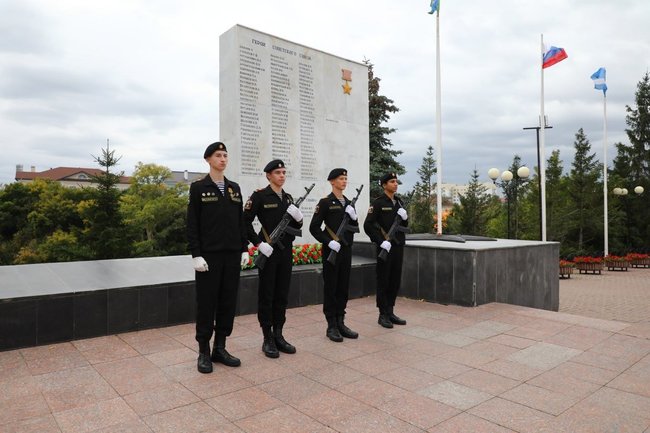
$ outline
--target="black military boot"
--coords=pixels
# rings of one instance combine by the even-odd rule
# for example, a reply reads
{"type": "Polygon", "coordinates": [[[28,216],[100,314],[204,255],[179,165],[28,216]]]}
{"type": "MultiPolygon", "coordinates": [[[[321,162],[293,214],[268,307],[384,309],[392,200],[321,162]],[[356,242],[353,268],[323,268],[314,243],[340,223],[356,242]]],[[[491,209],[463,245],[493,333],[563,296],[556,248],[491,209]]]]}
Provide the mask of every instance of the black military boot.
{"type": "Polygon", "coordinates": [[[400,318],[393,313],[393,307],[391,307],[389,311],[388,317],[391,323],[398,325],[405,325],[407,324],[406,320],[400,318]]]}
{"type": "Polygon", "coordinates": [[[337,316],[336,319],[337,326],[341,336],[347,338],[351,339],[355,339],[358,338],[359,334],[351,329],[345,325],[344,320],[344,315],[340,315],[342,316],[337,316]]]}
{"type": "Polygon", "coordinates": [[[342,342],[343,338],[341,334],[337,325],[336,317],[327,317],[328,326],[327,328],[326,335],[331,341],[338,342],[342,342]]]}
{"type": "Polygon", "coordinates": [[[295,346],[287,342],[282,333],[283,325],[275,325],[273,328],[274,337],[276,346],[278,350],[284,353],[291,354],[295,354],[296,350],[295,346]]]}
{"type": "Polygon", "coordinates": [[[271,326],[266,325],[262,327],[264,338],[263,344],[262,346],[262,350],[267,357],[274,358],[279,358],[279,352],[276,346],[275,339],[272,333],[271,326]]]}
{"type": "Polygon", "coordinates": [[[210,351],[209,342],[199,342],[199,354],[197,362],[197,370],[201,373],[211,373],[213,370],[213,366],[210,357],[210,351]]]}
{"type": "Polygon", "coordinates": [[[237,367],[241,365],[240,359],[233,356],[225,349],[226,336],[217,334],[215,337],[215,343],[212,352],[211,360],[214,362],[218,362],[231,367],[237,367]]]}
{"type": "Polygon", "coordinates": [[[378,324],[385,328],[393,328],[393,325],[389,318],[388,314],[380,312],[378,319],[378,324]]]}

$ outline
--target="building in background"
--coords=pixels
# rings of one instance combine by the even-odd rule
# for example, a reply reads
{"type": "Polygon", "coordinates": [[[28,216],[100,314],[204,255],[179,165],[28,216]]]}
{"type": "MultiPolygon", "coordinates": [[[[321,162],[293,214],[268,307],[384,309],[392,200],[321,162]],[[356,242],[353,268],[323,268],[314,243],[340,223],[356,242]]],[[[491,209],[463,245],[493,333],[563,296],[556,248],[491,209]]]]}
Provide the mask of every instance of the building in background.
{"type": "MultiPolygon", "coordinates": [[[[15,179],[17,182],[28,183],[38,179],[43,179],[52,180],[58,182],[63,186],[76,188],[83,187],[94,187],[97,185],[93,181],[93,177],[102,174],[103,170],[95,168],[71,167],[58,167],[43,171],[37,172],[35,166],[31,166],[31,171],[24,171],[22,165],[16,165],[16,172],[15,179]]],[[[121,176],[120,181],[116,186],[119,190],[126,190],[130,185],[131,178],[127,176],[121,176]]]]}

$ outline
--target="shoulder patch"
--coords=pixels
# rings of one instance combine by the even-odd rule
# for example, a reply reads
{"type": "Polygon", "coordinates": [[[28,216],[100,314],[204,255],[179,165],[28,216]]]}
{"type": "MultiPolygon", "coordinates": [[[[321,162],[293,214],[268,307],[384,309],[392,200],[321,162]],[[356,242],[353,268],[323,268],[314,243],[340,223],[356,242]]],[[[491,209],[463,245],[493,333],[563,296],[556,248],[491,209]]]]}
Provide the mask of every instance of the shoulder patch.
{"type": "Polygon", "coordinates": [[[250,199],[248,199],[245,204],[245,205],[244,209],[246,210],[250,210],[252,206],[252,200],[250,199]]]}
{"type": "Polygon", "coordinates": [[[317,204],[315,208],[314,213],[318,213],[319,211],[319,205],[317,204]]]}
{"type": "Polygon", "coordinates": [[[372,214],[373,212],[373,206],[371,205],[368,209],[368,214],[372,214]]]}

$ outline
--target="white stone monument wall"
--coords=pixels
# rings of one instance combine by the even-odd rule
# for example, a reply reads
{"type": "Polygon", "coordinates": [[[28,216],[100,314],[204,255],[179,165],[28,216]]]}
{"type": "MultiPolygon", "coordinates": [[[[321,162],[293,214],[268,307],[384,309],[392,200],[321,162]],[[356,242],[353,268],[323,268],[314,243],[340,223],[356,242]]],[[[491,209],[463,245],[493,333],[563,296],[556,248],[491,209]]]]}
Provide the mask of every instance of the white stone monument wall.
{"type": "MultiPolygon", "coordinates": [[[[369,204],[368,70],[364,64],[348,60],[241,26],[236,25],[220,36],[220,138],[229,148],[229,165],[226,175],[241,184],[243,194],[247,197],[256,189],[268,185],[262,169],[270,160],[280,158],[286,163],[288,176],[284,189],[296,199],[304,193],[304,188],[315,182],[316,186],[301,208],[305,217],[303,237],[296,239],[296,243],[311,243],[315,241],[307,230],[317,201],[332,190],[326,176],[333,167],[344,167],[349,171],[346,195],[351,199],[356,193],[355,189],[364,183],[364,189],[356,207],[362,223],[369,204]]],[[[367,239],[362,229],[356,238],[367,239]]]]}

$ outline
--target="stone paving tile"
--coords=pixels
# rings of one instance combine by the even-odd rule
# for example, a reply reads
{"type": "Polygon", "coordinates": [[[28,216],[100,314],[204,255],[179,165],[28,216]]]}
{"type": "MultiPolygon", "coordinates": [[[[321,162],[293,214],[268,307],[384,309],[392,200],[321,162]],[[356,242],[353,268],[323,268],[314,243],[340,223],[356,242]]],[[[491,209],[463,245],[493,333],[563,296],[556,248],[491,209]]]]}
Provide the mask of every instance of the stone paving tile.
{"type": "Polygon", "coordinates": [[[478,405],[483,402],[492,398],[492,395],[482,392],[472,388],[449,381],[444,381],[419,390],[417,393],[431,399],[436,400],[447,405],[464,411],[478,405]]]}
{"type": "Polygon", "coordinates": [[[154,432],[142,420],[138,419],[139,420],[129,421],[123,423],[112,425],[103,429],[95,430],[91,433],[149,433],[154,432]]]}
{"type": "Polygon", "coordinates": [[[32,375],[37,375],[85,366],[89,364],[85,357],[80,352],[76,350],[69,352],[57,356],[26,359],[27,367],[32,375]]]}
{"type": "Polygon", "coordinates": [[[549,372],[554,373],[558,373],[579,380],[594,383],[600,385],[605,385],[617,376],[619,374],[614,371],[592,366],[569,361],[558,366],[549,372]]]}
{"type": "Polygon", "coordinates": [[[258,386],[261,390],[283,402],[290,404],[295,404],[301,400],[324,392],[329,389],[325,386],[311,379],[299,374],[298,374],[263,384],[258,386]]]}
{"type": "Polygon", "coordinates": [[[377,409],[370,409],[370,410],[362,412],[332,425],[333,429],[339,432],[352,433],[420,433],[423,431],[415,426],[390,415],[377,409]]]}
{"type": "Polygon", "coordinates": [[[355,416],[360,413],[372,409],[369,405],[335,390],[330,390],[320,394],[314,395],[306,398],[292,405],[301,412],[316,420],[324,425],[329,426],[355,416]]]}
{"type": "Polygon", "coordinates": [[[542,412],[498,397],[496,397],[470,410],[469,413],[521,433],[528,433],[553,432],[552,424],[555,418],[551,415],[542,412]]]}
{"type": "Polygon", "coordinates": [[[583,401],[568,410],[555,419],[552,424],[556,432],[561,433],[630,433],[643,432],[650,424],[650,420],[644,418],[637,415],[620,412],[603,406],[591,404],[587,402],[583,401]]]}
{"type": "Polygon", "coordinates": [[[528,384],[536,386],[555,392],[567,395],[572,397],[583,398],[597,391],[601,387],[598,384],[591,382],[580,380],[570,375],[565,374],[557,370],[552,370],[527,381],[528,384]]]}
{"type": "Polygon", "coordinates": [[[183,346],[183,347],[160,352],[152,353],[145,356],[149,361],[159,367],[165,367],[186,362],[197,359],[197,355],[196,351],[191,350],[188,348],[183,346]]]}
{"type": "Polygon", "coordinates": [[[233,368],[223,367],[216,370],[211,374],[203,374],[196,372],[196,365],[194,362],[194,369],[192,376],[180,381],[181,384],[200,398],[205,399],[232,392],[252,386],[252,382],[234,374],[233,370],[242,370],[244,367],[233,368]]]}
{"type": "Polygon", "coordinates": [[[120,398],[108,400],[102,401],[90,405],[61,412],[55,413],[54,416],[63,433],[84,433],[109,427],[129,421],[134,421],[138,419],[137,414],[120,398]]]}
{"type": "Polygon", "coordinates": [[[506,360],[517,362],[533,368],[544,370],[548,370],[564,362],[581,353],[579,350],[564,347],[547,343],[539,343],[521,350],[508,356],[506,360]]]}
{"type": "Polygon", "coordinates": [[[118,334],[119,339],[120,338],[141,354],[145,355],[159,352],[183,348],[183,345],[173,338],[165,334],[158,329],[149,329],[149,330],[118,334]]]}
{"type": "Polygon", "coordinates": [[[99,401],[114,399],[118,396],[114,389],[90,366],[86,366],[79,368],[60,371],[37,376],[36,377],[43,396],[47,402],[50,408],[53,413],[71,409],[95,403],[99,401]]]}
{"type": "Polygon", "coordinates": [[[305,376],[331,388],[337,389],[350,383],[355,382],[365,377],[365,375],[357,370],[351,368],[341,364],[332,364],[323,368],[307,371],[303,373],[305,376]]]}
{"type": "Polygon", "coordinates": [[[21,421],[36,417],[43,417],[51,412],[45,400],[40,393],[31,395],[23,395],[9,399],[7,398],[0,399],[0,427],[4,424],[17,421],[21,421]]]}
{"type": "Polygon", "coordinates": [[[573,397],[528,384],[522,384],[522,385],[503,393],[499,397],[556,416],[560,414],[577,403],[581,399],[578,397],[573,397]]]}
{"type": "Polygon", "coordinates": [[[129,358],[139,355],[137,351],[117,336],[113,335],[89,339],[75,341],[72,343],[83,355],[90,364],[95,364],[129,358]]]}
{"type": "Polygon", "coordinates": [[[251,387],[240,390],[208,399],[206,402],[208,404],[232,422],[255,415],[282,406],[282,402],[262,390],[258,387],[251,387]]]}
{"type": "Polygon", "coordinates": [[[202,401],[193,404],[176,408],[171,410],[145,417],[144,420],[148,426],[156,433],[176,433],[180,432],[187,433],[197,433],[212,429],[221,424],[227,423],[226,418],[202,401]]]}
{"type": "Polygon", "coordinates": [[[443,378],[427,372],[409,367],[401,367],[384,373],[378,378],[383,381],[387,382],[404,389],[408,391],[415,391],[445,380],[443,378]]]}
{"type": "MultiPolygon", "coordinates": [[[[482,365],[486,364],[495,360],[496,358],[484,352],[473,350],[469,350],[466,348],[461,349],[455,349],[443,354],[438,357],[443,359],[474,368],[478,368],[482,365]]],[[[476,343],[466,346],[467,347],[475,346],[476,343]]]]}
{"type": "Polygon", "coordinates": [[[134,357],[95,365],[95,368],[114,389],[121,395],[125,395],[144,390],[160,387],[168,384],[169,380],[160,369],[144,357],[134,357]]]}
{"type": "Polygon", "coordinates": [[[268,433],[271,427],[274,433],[316,433],[335,432],[313,419],[288,406],[282,406],[263,413],[246,418],[235,422],[235,424],[247,433],[268,433]]]}
{"type": "Polygon", "coordinates": [[[409,362],[406,364],[412,367],[435,375],[447,379],[454,377],[472,370],[472,368],[467,366],[438,357],[430,357],[430,358],[413,362],[409,362]]]}
{"type": "Polygon", "coordinates": [[[466,373],[464,373],[449,380],[450,381],[496,396],[508,390],[520,385],[520,381],[508,378],[484,371],[480,370],[473,370],[466,373]]]}
{"type": "Polygon", "coordinates": [[[4,425],[0,425],[0,430],[4,433],[61,433],[61,431],[52,415],[49,414],[41,417],[34,417],[4,425]]]}
{"type": "Polygon", "coordinates": [[[523,349],[532,345],[536,344],[536,341],[529,339],[506,334],[501,334],[495,336],[488,339],[488,341],[515,348],[519,349],[523,349]]]}
{"type": "Polygon", "coordinates": [[[371,377],[367,377],[358,381],[340,387],[338,391],[363,402],[371,406],[375,407],[387,401],[398,398],[406,398],[410,393],[398,387],[371,377]]]}
{"type": "Polygon", "coordinates": [[[464,412],[428,430],[431,433],[510,433],[514,433],[514,431],[465,412],[464,412]]]}
{"type": "Polygon", "coordinates": [[[479,341],[463,348],[464,350],[491,357],[495,359],[501,359],[505,358],[521,349],[495,342],[488,339],[489,340],[479,341]]]}
{"type": "Polygon", "coordinates": [[[423,396],[411,394],[404,399],[394,399],[379,405],[378,409],[422,429],[427,429],[440,423],[460,413],[460,410],[423,396]]]}
{"type": "Polygon", "coordinates": [[[165,411],[197,402],[199,398],[179,383],[176,383],[150,390],[138,392],[125,396],[124,399],[131,408],[141,417],[142,417],[165,411]]]}
{"type": "Polygon", "coordinates": [[[376,376],[380,374],[400,367],[402,365],[397,362],[388,361],[380,354],[374,353],[343,361],[342,364],[359,371],[364,374],[372,376],[376,376]]]}

